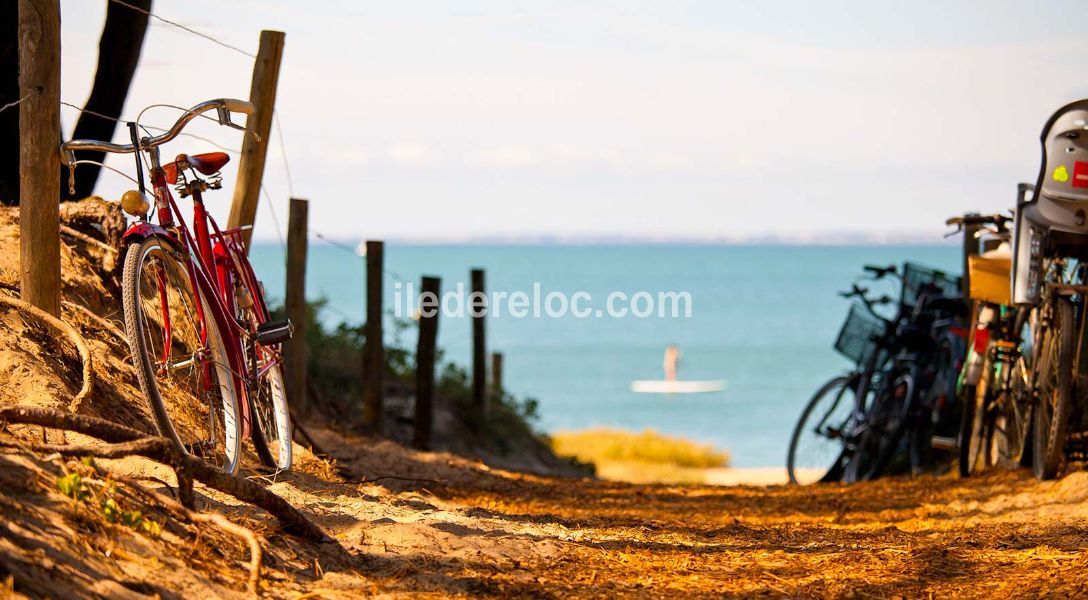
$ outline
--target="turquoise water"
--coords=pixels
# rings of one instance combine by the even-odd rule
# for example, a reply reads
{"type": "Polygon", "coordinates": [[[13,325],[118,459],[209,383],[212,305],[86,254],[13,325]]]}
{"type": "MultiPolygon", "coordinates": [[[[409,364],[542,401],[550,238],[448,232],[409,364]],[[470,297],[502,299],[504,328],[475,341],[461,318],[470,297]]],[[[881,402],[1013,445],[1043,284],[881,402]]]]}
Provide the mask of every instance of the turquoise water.
{"type": "MultiPolygon", "coordinates": [[[[444,292],[468,282],[470,267],[486,268],[488,291],[523,291],[531,296],[536,281],[543,292],[591,293],[590,309],[603,308],[610,292],[688,292],[691,296],[691,317],[557,318],[512,318],[507,311],[488,320],[488,351],[503,352],[506,386],[519,396],[531,396],[540,400],[540,426],[545,432],[603,425],[638,430],[649,428],[706,442],[730,451],[736,466],[778,466],[784,463],[785,446],[801,407],[819,384],[850,365],[830,348],[848,306],[835,292],[849,286],[865,263],[888,264],[909,259],[958,273],[960,257],[956,246],[582,246],[386,245],[385,307],[392,312],[396,281],[419,281],[421,274],[440,275],[444,292]],[[668,344],[677,344],[682,351],[679,379],[727,379],[728,388],[722,393],[667,396],[631,393],[628,386],[635,379],[661,379],[663,351],[668,344]]],[[[340,247],[314,243],[309,250],[307,296],[328,298],[326,322],[363,321],[365,261],[340,247]]],[[[253,248],[253,263],[273,299],[283,299],[284,257],[279,245],[262,244],[253,248]]],[[[442,316],[439,326],[439,342],[449,360],[468,365],[471,320],[442,316]]],[[[406,331],[402,343],[414,348],[415,330],[406,331]]],[[[877,283],[873,288],[895,293],[895,287],[877,283]]]]}

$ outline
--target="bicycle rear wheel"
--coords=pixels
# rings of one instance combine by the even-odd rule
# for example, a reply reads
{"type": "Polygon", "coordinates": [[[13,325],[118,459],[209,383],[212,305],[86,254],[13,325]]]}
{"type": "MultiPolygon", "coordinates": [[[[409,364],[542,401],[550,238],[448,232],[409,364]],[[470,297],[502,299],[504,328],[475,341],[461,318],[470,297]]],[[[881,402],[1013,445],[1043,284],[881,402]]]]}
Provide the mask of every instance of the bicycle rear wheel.
{"type": "Polygon", "coordinates": [[[280,470],[290,469],[293,460],[292,451],[291,421],[286,394],[283,361],[279,344],[262,344],[257,337],[258,328],[270,319],[261,288],[245,256],[235,244],[230,244],[237,269],[234,276],[237,318],[244,326],[248,334],[245,344],[245,352],[250,373],[249,395],[248,399],[251,418],[251,436],[257,455],[266,466],[280,470]]]}
{"type": "Polygon", "coordinates": [[[1068,419],[1071,407],[1071,394],[1074,348],[1074,313],[1072,304],[1068,299],[1060,297],[1053,302],[1050,317],[1041,336],[1041,354],[1036,382],[1039,398],[1034,415],[1033,454],[1033,472],[1037,478],[1047,480],[1056,476],[1062,461],[1068,419]]]}
{"type": "Polygon", "coordinates": [[[233,474],[239,466],[241,437],[237,393],[225,343],[206,298],[199,293],[190,277],[188,266],[169,242],[154,236],[128,246],[125,256],[122,290],[126,332],[140,388],[151,404],[160,433],[172,441],[179,450],[194,455],[233,474]]]}
{"type": "Polygon", "coordinates": [[[839,376],[829,381],[816,392],[803,411],[791,437],[787,459],[787,470],[790,482],[796,484],[805,484],[820,481],[838,480],[841,475],[841,464],[846,448],[846,437],[851,429],[856,405],[856,388],[857,378],[853,376],[839,376]]]}

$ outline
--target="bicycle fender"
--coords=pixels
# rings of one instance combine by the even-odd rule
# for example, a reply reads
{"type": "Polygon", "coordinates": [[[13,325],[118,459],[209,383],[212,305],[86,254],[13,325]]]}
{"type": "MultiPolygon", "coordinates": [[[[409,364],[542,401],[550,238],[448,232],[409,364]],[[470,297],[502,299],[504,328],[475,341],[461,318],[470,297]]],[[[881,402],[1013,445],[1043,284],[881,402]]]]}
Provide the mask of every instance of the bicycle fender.
{"type": "Polygon", "coordinates": [[[129,226],[122,236],[122,245],[128,245],[129,243],[136,242],[155,236],[168,240],[177,250],[177,240],[174,233],[158,225],[145,221],[138,221],[129,226]]]}

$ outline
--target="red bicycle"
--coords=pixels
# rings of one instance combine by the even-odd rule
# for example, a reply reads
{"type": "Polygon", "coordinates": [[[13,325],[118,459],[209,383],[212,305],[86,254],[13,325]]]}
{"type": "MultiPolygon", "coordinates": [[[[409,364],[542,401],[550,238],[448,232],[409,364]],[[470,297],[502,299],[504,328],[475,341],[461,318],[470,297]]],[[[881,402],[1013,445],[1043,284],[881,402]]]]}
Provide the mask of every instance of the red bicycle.
{"type": "Polygon", "coordinates": [[[190,121],[214,109],[220,125],[246,130],[231,121],[231,113],[253,114],[251,102],[216,98],[188,109],[163,135],[139,137],[139,123],[129,123],[131,145],[89,140],[75,140],[62,144],[62,160],[70,170],[91,160],[77,160],[75,152],[85,150],[136,155],[137,189],[126,192],[120,201],[125,212],[136,218],[123,235],[123,311],[131,355],[141,389],[150,402],[160,432],[179,448],[233,473],[239,468],[242,439],[249,437],[260,460],[271,468],[288,469],[292,462],[291,428],[280,345],[292,336],[290,321],[271,321],[261,287],[248,260],[241,233],[249,227],[221,230],[205,209],[203,192],[222,188],[221,168],[230,160],[225,152],[177,156],[173,162],[161,164],[158,147],[176,138],[190,121]],[[174,185],[182,198],[193,198],[192,230],[187,226],[168,186],[174,185]],[[151,203],[147,197],[141,153],[146,156],[158,225],[148,220],[151,203]]]}

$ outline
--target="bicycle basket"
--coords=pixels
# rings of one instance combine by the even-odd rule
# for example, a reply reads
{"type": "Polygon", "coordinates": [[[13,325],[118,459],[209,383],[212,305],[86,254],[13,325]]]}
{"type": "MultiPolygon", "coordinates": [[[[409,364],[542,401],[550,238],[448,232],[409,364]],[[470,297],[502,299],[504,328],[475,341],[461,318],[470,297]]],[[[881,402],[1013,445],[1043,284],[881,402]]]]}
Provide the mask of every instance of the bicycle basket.
{"type": "Polygon", "coordinates": [[[885,328],[884,322],[857,304],[851,306],[849,313],[837,337],[834,347],[841,354],[858,364],[862,364],[866,362],[877,348],[877,340],[883,335],[885,328]]]}
{"type": "Polygon", "coordinates": [[[958,297],[961,293],[961,277],[952,275],[935,269],[908,262],[904,265],[902,282],[902,294],[901,303],[906,306],[913,306],[917,301],[923,289],[927,285],[933,286],[938,294],[949,297],[958,297]]]}

